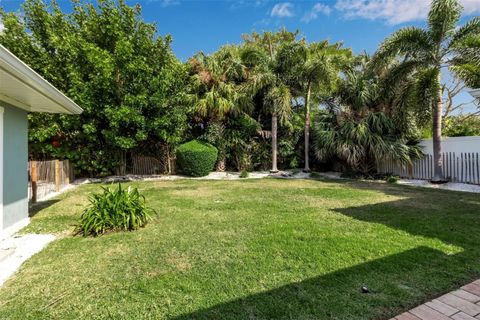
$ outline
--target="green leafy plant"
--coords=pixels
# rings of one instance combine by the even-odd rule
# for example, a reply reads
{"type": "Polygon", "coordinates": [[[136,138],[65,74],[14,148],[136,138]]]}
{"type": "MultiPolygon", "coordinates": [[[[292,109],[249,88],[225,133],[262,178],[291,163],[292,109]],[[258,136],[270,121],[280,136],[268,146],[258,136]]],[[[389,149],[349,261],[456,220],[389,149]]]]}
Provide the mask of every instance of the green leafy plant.
{"type": "Polygon", "coordinates": [[[249,175],[248,171],[245,170],[241,171],[241,172],[239,176],[241,178],[248,178],[249,176],[249,175]]]}
{"type": "Polygon", "coordinates": [[[390,175],[386,177],[386,182],[389,183],[397,183],[400,179],[400,177],[395,175],[390,175]]]}
{"type": "Polygon", "coordinates": [[[151,218],[152,214],[157,213],[153,209],[146,206],[145,199],[139,192],[137,188],[129,187],[125,189],[119,183],[118,188],[103,187],[103,193],[95,193],[90,196],[90,204],[82,213],[77,231],[84,236],[90,235],[95,236],[102,234],[108,231],[128,231],[135,230],[146,225],[151,218]]]}
{"type": "Polygon", "coordinates": [[[180,169],[185,175],[199,177],[208,175],[213,169],[217,159],[218,151],[215,147],[210,144],[196,140],[193,140],[180,146],[177,151],[177,162],[180,169]]]}

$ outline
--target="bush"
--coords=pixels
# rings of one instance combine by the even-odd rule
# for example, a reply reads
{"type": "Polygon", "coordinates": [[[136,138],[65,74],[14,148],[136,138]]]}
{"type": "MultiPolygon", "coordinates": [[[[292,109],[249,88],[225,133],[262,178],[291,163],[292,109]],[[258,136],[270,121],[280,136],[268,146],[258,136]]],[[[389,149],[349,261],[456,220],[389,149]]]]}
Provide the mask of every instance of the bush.
{"type": "Polygon", "coordinates": [[[197,177],[208,175],[214,168],[218,154],[218,150],[210,144],[196,140],[193,140],[180,146],[177,151],[177,163],[181,172],[187,175],[197,177]]]}
{"type": "Polygon", "coordinates": [[[400,179],[400,177],[398,176],[392,175],[390,175],[386,177],[386,182],[389,183],[397,183],[400,179]]]}
{"type": "Polygon", "coordinates": [[[244,170],[242,170],[239,176],[241,178],[248,178],[249,176],[249,175],[248,171],[244,170]]]}
{"type": "Polygon", "coordinates": [[[82,213],[77,231],[85,236],[91,235],[96,236],[104,233],[108,231],[116,231],[120,230],[125,231],[135,230],[144,226],[151,218],[151,214],[156,212],[152,209],[147,207],[145,203],[145,198],[139,193],[138,189],[129,187],[126,189],[119,184],[117,189],[103,187],[103,193],[95,193],[90,196],[90,204],[82,213]]]}

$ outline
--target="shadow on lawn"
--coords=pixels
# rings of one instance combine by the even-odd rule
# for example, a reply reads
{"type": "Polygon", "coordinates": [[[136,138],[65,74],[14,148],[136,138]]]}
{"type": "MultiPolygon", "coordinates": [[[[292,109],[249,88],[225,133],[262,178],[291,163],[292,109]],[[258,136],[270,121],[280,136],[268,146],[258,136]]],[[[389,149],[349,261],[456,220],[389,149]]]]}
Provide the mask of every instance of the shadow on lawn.
{"type": "Polygon", "coordinates": [[[36,203],[32,204],[29,205],[29,217],[33,217],[34,216],[41,211],[51,206],[60,201],[61,200],[55,199],[51,200],[40,201],[36,203]]]}
{"type": "Polygon", "coordinates": [[[358,220],[381,224],[416,235],[439,239],[445,243],[461,247],[463,251],[450,255],[432,248],[423,246],[324,275],[234,300],[205,309],[172,318],[176,320],[197,319],[388,319],[422,302],[454,289],[480,275],[480,203],[477,195],[444,191],[423,190],[378,184],[374,185],[355,182],[345,182],[345,184],[355,188],[374,190],[406,198],[398,200],[370,205],[337,209],[333,210],[358,220]],[[361,293],[360,287],[364,285],[369,286],[371,293],[361,293]],[[422,206],[428,207],[419,211],[422,206]]]}

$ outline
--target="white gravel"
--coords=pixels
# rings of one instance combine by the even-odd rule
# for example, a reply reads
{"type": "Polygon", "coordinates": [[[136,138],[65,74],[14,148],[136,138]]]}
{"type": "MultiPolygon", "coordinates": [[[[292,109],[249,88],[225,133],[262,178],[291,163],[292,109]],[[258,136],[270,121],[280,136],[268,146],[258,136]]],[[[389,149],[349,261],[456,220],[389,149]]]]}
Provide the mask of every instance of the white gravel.
{"type": "Polygon", "coordinates": [[[455,191],[459,191],[475,193],[480,193],[480,185],[467,184],[463,183],[453,183],[451,182],[443,184],[433,184],[426,180],[408,179],[400,179],[397,183],[404,185],[424,187],[428,188],[441,189],[455,191]]]}
{"type": "Polygon", "coordinates": [[[16,272],[23,263],[32,256],[43,249],[46,245],[55,239],[55,236],[48,234],[26,234],[19,236],[15,236],[5,239],[0,242],[0,250],[10,252],[0,262],[0,287],[12,275],[16,272]]]}

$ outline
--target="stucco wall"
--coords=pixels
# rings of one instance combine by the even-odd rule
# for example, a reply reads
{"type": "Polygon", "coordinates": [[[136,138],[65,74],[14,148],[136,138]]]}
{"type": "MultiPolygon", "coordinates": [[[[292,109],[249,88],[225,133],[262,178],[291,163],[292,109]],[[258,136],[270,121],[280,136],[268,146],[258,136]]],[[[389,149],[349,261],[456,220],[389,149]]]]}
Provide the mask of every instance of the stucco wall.
{"type": "Polygon", "coordinates": [[[0,105],[4,108],[4,125],[3,144],[4,148],[3,153],[4,157],[3,162],[3,202],[4,206],[3,215],[3,229],[7,228],[20,221],[28,217],[28,179],[27,172],[28,150],[27,131],[28,127],[27,112],[9,105],[0,101],[0,105]]]}

